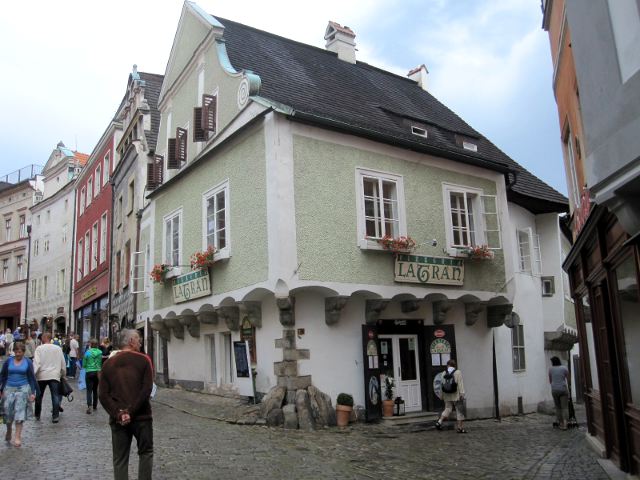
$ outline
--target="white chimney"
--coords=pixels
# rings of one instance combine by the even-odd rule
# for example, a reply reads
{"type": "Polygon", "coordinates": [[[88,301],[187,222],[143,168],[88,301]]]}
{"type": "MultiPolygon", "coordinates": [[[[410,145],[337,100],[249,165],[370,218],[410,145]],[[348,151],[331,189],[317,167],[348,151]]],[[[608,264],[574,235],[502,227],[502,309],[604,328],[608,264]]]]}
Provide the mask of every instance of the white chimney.
{"type": "Polygon", "coordinates": [[[416,82],[423,90],[428,91],[427,86],[428,73],[429,73],[424,64],[419,66],[408,72],[407,77],[416,82]]]}
{"type": "Polygon", "coordinates": [[[355,34],[349,27],[345,26],[344,27],[335,22],[329,21],[324,38],[326,40],[326,44],[325,48],[330,51],[337,53],[338,58],[353,64],[356,64],[355,34]]]}

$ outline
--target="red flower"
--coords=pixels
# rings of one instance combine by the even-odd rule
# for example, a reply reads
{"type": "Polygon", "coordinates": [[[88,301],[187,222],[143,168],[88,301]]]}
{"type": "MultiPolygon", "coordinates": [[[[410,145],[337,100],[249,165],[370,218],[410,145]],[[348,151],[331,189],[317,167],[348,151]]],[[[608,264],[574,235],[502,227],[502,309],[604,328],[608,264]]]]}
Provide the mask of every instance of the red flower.
{"type": "Polygon", "coordinates": [[[213,246],[209,246],[206,251],[200,252],[195,252],[190,258],[190,262],[192,270],[195,270],[207,268],[213,266],[214,262],[214,255],[217,249],[213,246]]]}
{"type": "Polygon", "coordinates": [[[376,241],[383,247],[383,249],[391,251],[395,253],[406,252],[410,252],[416,248],[416,243],[411,237],[407,236],[392,237],[391,235],[386,235],[382,238],[376,241]]]}
{"type": "Polygon", "coordinates": [[[150,274],[151,279],[155,283],[162,283],[166,274],[171,268],[169,265],[163,264],[155,264],[150,274]]]}

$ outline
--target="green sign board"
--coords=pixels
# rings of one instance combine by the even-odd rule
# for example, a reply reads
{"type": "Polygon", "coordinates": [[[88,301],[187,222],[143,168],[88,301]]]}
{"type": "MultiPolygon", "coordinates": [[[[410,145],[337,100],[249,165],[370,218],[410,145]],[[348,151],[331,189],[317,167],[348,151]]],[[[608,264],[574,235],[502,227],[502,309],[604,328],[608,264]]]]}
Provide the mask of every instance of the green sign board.
{"type": "Polygon", "coordinates": [[[211,283],[208,269],[201,269],[179,276],[174,280],[173,289],[174,302],[178,303],[205,296],[211,294],[211,283]]]}
{"type": "Polygon", "coordinates": [[[395,282],[401,282],[427,284],[437,284],[462,286],[464,281],[464,260],[445,257],[438,257],[422,256],[403,254],[397,254],[395,262],[395,282]]]}

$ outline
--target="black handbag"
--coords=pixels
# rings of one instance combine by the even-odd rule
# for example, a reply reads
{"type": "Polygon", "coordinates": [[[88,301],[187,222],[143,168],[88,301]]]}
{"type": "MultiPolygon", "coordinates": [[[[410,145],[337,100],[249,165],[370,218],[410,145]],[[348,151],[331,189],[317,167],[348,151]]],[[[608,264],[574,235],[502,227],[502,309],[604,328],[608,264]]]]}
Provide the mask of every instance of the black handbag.
{"type": "Polygon", "coordinates": [[[73,395],[71,395],[73,391],[73,389],[70,385],[66,378],[62,377],[60,380],[60,395],[67,398],[68,401],[71,402],[73,401],[73,395]]]}

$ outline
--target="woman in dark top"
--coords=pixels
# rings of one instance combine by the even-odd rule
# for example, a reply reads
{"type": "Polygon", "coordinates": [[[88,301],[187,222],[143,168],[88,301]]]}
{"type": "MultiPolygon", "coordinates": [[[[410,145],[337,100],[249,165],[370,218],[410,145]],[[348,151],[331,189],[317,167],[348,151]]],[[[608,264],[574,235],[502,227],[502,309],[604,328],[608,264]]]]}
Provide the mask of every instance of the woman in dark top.
{"type": "Polygon", "coordinates": [[[25,349],[24,342],[14,342],[14,356],[7,359],[0,371],[0,390],[4,403],[4,421],[7,427],[5,440],[16,447],[20,447],[23,422],[31,417],[31,409],[28,404],[34,401],[38,390],[37,384],[31,360],[24,357],[25,349]],[[12,425],[15,421],[15,434],[12,441],[12,425]]]}
{"type": "Polygon", "coordinates": [[[552,365],[549,370],[549,381],[551,386],[551,390],[556,412],[557,421],[560,429],[565,431],[567,428],[568,410],[568,389],[567,382],[569,373],[567,367],[561,365],[560,359],[555,355],[551,360],[552,365]]]}

